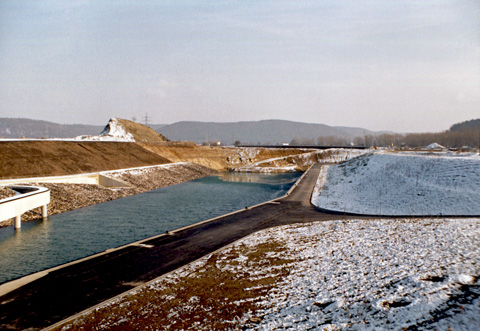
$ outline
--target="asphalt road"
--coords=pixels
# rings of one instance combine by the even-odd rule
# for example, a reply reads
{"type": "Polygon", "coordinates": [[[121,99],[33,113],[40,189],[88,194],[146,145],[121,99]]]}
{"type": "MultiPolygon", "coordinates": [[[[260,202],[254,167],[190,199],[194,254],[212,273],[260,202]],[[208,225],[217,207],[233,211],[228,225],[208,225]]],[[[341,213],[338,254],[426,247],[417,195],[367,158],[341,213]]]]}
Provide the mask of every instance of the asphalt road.
{"type": "Polygon", "coordinates": [[[259,230],[285,224],[336,219],[341,216],[320,213],[310,205],[310,196],[316,181],[321,165],[317,163],[306,175],[297,187],[288,197],[207,222],[165,235],[154,237],[133,245],[128,245],[116,250],[50,272],[46,275],[0,297],[0,329],[41,329],[160,276],[259,230]]]}

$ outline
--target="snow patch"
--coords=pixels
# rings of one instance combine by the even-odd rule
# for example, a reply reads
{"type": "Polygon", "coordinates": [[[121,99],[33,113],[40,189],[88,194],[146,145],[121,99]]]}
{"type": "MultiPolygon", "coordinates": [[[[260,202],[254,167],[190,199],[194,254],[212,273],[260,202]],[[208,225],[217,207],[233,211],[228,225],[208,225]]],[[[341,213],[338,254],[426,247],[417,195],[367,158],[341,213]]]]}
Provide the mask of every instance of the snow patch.
{"type": "MultiPolygon", "coordinates": [[[[435,220],[359,220],[323,222],[305,226],[294,225],[262,231],[243,240],[241,245],[254,245],[278,236],[287,237],[287,248],[281,258],[296,260],[289,276],[258,303],[260,308],[255,314],[262,317],[261,322],[250,329],[263,330],[290,329],[294,330],[327,329],[371,330],[384,329],[386,325],[394,331],[404,328],[477,330],[480,326],[480,289],[475,281],[480,273],[478,266],[480,262],[480,219],[435,220]]],[[[246,266],[241,269],[247,272],[246,266]]]]}
{"type": "Polygon", "coordinates": [[[75,138],[76,140],[97,141],[112,141],[131,142],[135,142],[134,135],[126,131],[125,127],[119,122],[117,118],[113,117],[109,122],[100,135],[94,136],[79,136],[75,138]]]}

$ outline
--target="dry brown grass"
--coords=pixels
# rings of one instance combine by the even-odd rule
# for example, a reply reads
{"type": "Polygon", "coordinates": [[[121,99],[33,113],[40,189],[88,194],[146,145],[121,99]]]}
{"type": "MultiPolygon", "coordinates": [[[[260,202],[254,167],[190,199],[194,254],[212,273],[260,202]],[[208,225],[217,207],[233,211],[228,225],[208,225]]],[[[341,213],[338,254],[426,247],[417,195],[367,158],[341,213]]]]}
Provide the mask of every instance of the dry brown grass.
{"type": "Polygon", "coordinates": [[[147,150],[136,143],[65,141],[5,141],[0,143],[0,179],[45,176],[58,176],[121,169],[170,163],[171,161],[147,150]]]}
{"type": "Polygon", "coordinates": [[[135,122],[124,119],[117,118],[117,120],[120,124],[124,126],[125,130],[133,135],[135,140],[138,142],[153,142],[151,143],[160,142],[166,142],[167,140],[165,137],[149,127],[135,122]]]}
{"type": "Polygon", "coordinates": [[[272,256],[267,253],[280,253],[285,250],[284,243],[280,240],[270,240],[252,247],[241,245],[231,246],[179,271],[165,277],[156,283],[137,291],[112,304],[99,309],[64,326],[63,329],[78,330],[173,330],[181,329],[189,330],[234,330],[259,321],[261,317],[255,316],[258,301],[265,299],[270,289],[288,275],[291,270],[290,266],[292,261],[272,256]]]}

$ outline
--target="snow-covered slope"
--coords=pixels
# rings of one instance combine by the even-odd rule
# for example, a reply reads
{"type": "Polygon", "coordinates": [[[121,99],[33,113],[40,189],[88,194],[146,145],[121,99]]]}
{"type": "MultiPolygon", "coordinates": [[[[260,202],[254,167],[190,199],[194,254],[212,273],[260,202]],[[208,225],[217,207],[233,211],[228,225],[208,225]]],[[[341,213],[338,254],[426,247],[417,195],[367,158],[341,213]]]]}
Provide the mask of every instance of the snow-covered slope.
{"type": "MultiPolygon", "coordinates": [[[[251,327],[256,330],[400,330],[404,329],[443,330],[478,330],[480,323],[479,261],[480,245],[479,219],[447,220],[364,220],[335,221],[284,227],[262,231],[245,239],[239,244],[254,247],[273,238],[285,239],[286,249],[277,256],[279,260],[294,260],[291,274],[258,303],[260,309],[255,313],[263,319],[258,325],[251,327]]],[[[246,261],[244,266],[237,268],[243,272],[253,274],[246,261]]]]}
{"type": "Polygon", "coordinates": [[[117,118],[113,117],[104,129],[99,135],[95,136],[79,136],[74,139],[79,140],[84,140],[105,141],[116,141],[131,142],[135,142],[133,134],[126,131],[125,127],[119,122],[117,118]]]}
{"type": "Polygon", "coordinates": [[[323,169],[319,177],[316,188],[312,197],[312,203],[321,208],[343,212],[376,215],[480,215],[480,157],[471,154],[435,153],[399,153],[378,152],[367,154],[338,165],[332,165],[323,169]]]}

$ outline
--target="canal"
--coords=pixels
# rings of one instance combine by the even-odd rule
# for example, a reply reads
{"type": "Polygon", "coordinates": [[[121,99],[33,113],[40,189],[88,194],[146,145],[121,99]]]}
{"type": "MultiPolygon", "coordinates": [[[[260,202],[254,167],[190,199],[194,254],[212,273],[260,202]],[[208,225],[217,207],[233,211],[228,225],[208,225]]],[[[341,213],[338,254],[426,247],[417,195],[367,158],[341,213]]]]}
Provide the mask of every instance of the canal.
{"type": "Polygon", "coordinates": [[[100,252],[185,226],[283,196],[302,174],[296,173],[272,174],[225,173],[217,176],[212,176],[139,194],[52,216],[45,221],[29,222],[22,224],[22,229],[17,231],[12,227],[0,228],[0,284],[23,276],[100,252]]]}

